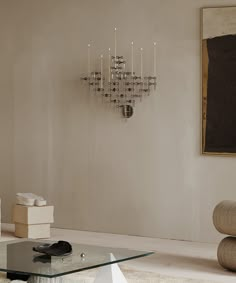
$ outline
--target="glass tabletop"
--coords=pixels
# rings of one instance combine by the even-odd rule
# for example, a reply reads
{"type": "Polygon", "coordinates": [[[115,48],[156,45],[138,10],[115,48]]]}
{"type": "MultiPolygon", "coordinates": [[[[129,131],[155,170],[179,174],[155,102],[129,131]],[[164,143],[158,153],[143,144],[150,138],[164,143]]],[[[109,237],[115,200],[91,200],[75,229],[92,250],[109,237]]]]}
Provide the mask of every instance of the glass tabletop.
{"type": "Polygon", "coordinates": [[[48,241],[37,241],[26,240],[22,241],[0,242],[0,271],[5,271],[5,272],[38,276],[43,277],[49,277],[49,278],[61,276],[68,274],[102,266],[129,260],[150,255],[154,252],[132,250],[120,248],[114,248],[77,244],[72,244],[73,251],[71,255],[62,257],[51,257],[43,255],[32,250],[33,247],[43,243],[51,243],[48,241]]]}

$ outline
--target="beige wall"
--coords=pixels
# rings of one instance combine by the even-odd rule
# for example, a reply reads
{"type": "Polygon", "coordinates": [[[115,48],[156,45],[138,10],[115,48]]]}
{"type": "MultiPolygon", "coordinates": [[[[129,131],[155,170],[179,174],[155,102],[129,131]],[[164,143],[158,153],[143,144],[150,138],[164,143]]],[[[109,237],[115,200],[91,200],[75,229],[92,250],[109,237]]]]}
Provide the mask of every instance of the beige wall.
{"type": "Polygon", "coordinates": [[[223,199],[236,199],[236,158],[200,156],[200,7],[212,5],[236,5],[236,1],[208,0],[98,0],[0,0],[0,188],[3,201],[3,221],[10,221],[10,208],[14,200],[14,192],[31,191],[43,195],[56,205],[56,226],[77,229],[201,241],[215,241],[220,238],[212,226],[211,213],[216,203],[223,199]],[[151,44],[155,39],[158,43],[158,91],[135,108],[135,116],[126,123],[116,113],[88,94],[86,88],[81,85],[79,78],[86,69],[86,46],[89,41],[96,46],[96,56],[113,45],[113,29],[116,25],[119,29],[118,48],[125,56],[129,55],[128,45],[133,40],[147,51],[145,55],[145,71],[149,71],[151,44]]]}

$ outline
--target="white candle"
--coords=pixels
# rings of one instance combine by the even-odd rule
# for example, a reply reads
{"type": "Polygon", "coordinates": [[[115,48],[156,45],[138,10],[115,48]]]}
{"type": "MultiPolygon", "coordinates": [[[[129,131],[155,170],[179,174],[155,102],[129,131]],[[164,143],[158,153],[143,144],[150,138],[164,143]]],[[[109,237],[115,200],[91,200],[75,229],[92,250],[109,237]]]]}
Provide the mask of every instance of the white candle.
{"type": "Polygon", "coordinates": [[[110,84],[111,76],[111,48],[109,48],[108,63],[108,81],[110,84]]]}
{"type": "Polygon", "coordinates": [[[132,78],[134,74],[133,73],[134,63],[133,52],[133,48],[134,44],[135,43],[131,42],[131,74],[132,78]]]}
{"type": "Polygon", "coordinates": [[[101,60],[101,90],[103,87],[103,55],[100,56],[101,60]]]}
{"type": "Polygon", "coordinates": [[[88,76],[89,78],[91,74],[90,67],[90,46],[92,45],[88,44],[88,76]]]}
{"type": "Polygon", "coordinates": [[[154,51],[153,49],[154,52],[153,61],[154,62],[153,71],[154,77],[156,77],[156,42],[154,42],[153,47],[154,51]]]}
{"type": "Polygon", "coordinates": [[[143,48],[141,48],[140,51],[141,52],[140,55],[140,74],[142,80],[143,77],[143,48]]]}
{"type": "Polygon", "coordinates": [[[114,29],[115,43],[114,49],[115,57],[115,65],[116,67],[116,63],[117,49],[117,28],[114,29]]]}

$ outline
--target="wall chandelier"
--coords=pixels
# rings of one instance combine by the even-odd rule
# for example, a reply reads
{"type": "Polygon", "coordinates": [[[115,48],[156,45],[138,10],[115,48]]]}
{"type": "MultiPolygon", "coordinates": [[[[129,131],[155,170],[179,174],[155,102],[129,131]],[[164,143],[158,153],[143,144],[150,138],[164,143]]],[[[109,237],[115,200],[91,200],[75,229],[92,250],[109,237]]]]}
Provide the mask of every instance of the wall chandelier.
{"type": "Polygon", "coordinates": [[[80,78],[87,83],[90,93],[93,93],[97,96],[101,96],[105,101],[110,103],[116,107],[121,109],[122,116],[129,119],[133,114],[135,105],[137,100],[141,101],[143,97],[149,96],[153,90],[156,90],[157,83],[156,68],[156,42],[153,43],[153,71],[152,75],[144,76],[143,71],[143,48],[140,48],[140,69],[138,73],[134,71],[135,66],[134,57],[134,42],[131,42],[130,48],[131,58],[131,70],[126,70],[126,64],[127,62],[123,56],[117,54],[117,28],[114,29],[114,55],[111,54],[111,48],[108,49],[107,64],[107,69],[104,65],[105,59],[103,55],[100,55],[100,66],[99,70],[91,70],[91,45],[88,43],[87,76],[80,78]]]}

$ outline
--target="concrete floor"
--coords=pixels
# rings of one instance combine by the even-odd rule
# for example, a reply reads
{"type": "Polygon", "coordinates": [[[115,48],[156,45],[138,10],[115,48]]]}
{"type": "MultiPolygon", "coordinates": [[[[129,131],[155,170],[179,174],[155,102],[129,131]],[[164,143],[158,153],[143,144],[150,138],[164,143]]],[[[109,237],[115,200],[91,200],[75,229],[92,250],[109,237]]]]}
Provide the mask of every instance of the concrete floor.
{"type": "MultiPolygon", "coordinates": [[[[130,236],[109,234],[60,229],[53,228],[51,240],[57,240],[61,239],[76,243],[115,247],[119,247],[132,249],[151,250],[156,252],[154,255],[125,262],[124,265],[133,268],[141,270],[155,272],[164,275],[179,277],[216,281],[226,283],[236,283],[236,273],[223,270],[218,264],[216,257],[217,244],[200,243],[152,238],[130,236]]],[[[6,240],[15,239],[12,233],[13,229],[12,225],[3,225],[2,240],[6,240]]]]}

